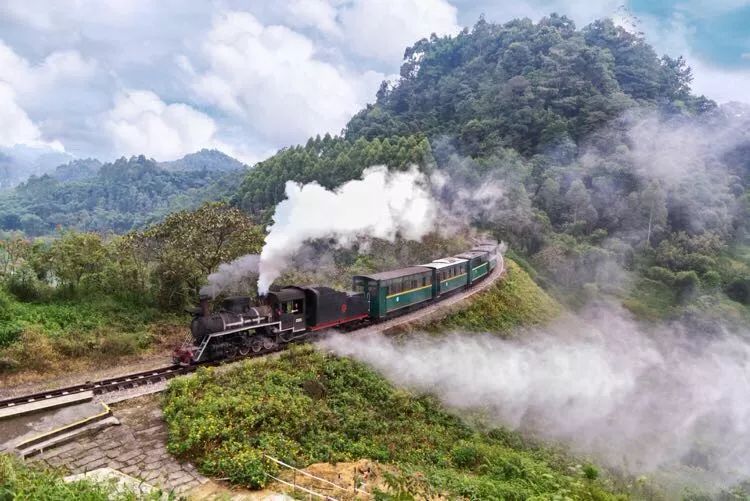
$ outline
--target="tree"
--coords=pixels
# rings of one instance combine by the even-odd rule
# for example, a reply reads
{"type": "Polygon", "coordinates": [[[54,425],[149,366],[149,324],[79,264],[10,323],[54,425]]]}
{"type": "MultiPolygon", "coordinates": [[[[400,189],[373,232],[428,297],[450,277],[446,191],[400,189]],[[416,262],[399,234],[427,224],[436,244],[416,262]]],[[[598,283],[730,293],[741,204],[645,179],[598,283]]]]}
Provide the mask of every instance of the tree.
{"type": "Polygon", "coordinates": [[[43,258],[47,261],[49,269],[60,283],[72,289],[79,287],[83,278],[88,275],[93,276],[102,271],[106,257],[106,249],[99,235],[92,233],[82,233],[68,230],[61,233],[59,237],[53,241],[43,258]]]}
{"type": "Polygon", "coordinates": [[[590,195],[582,180],[578,179],[572,183],[565,196],[565,199],[570,211],[573,225],[576,225],[580,221],[591,223],[595,222],[597,215],[595,208],[593,206],[590,195]]]}
{"type": "Polygon", "coordinates": [[[647,215],[647,232],[646,241],[649,246],[651,245],[651,236],[653,231],[662,232],[666,226],[668,213],[666,203],[666,198],[665,194],[658,184],[652,182],[643,192],[641,198],[641,205],[642,209],[647,215]]]}
{"type": "Polygon", "coordinates": [[[208,203],[193,212],[181,211],[170,215],[163,222],[148,229],[138,236],[156,263],[152,278],[157,288],[157,298],[163,306],[178,307],[185,303],[189,296],[197,294],[207,275],[215,271],[219,264],[230,261],[244,254],[259,252],[263,242],[263,232],[245,212],[222,203],[208,203]]]}

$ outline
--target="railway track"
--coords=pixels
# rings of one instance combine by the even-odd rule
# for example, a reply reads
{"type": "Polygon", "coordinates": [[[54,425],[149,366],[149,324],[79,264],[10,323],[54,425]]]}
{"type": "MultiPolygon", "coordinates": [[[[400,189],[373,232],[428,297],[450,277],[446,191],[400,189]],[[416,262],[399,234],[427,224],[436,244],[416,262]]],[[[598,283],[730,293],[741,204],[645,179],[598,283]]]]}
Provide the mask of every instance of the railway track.
{"type": "MultiPolygon", "coordinates": [[[[215,361],[211,361],[189,366],[175,364],[158,368],[71,386],[0,400],[0,410],[90,391],[95,395],[130,389],[163,381],[195,371],[200,367],[222,365],[244,359],[264,356],[284,349],[285,345],[277,345],[256,353],[215,361]]],[[[494,281],[505,273],[505,269],[496,269],[492,275],[473,288],[465,292],[430,305],[424,308],[401,315],[381,323],[369,324],[351,331],[364,333],[374,330],[387,330],[399,325],[409,323],[429,315],[439,308],[444,308],[469,297],[488,288],[494,281]]],[[[322,334],[316,333],[303,339],[293,341],[289,344],[305,341],[312,341],[322,334]]]]}
{"type": "Polygon", "coordinates": [[[0,409],[6,409],[26,404],[30,404],[90,391],[96,395],[140,386],[166,380],[182,374],[193,371],[196,367],[186,367],[175,364],[168,366],[130,374],[118,377],[104,379],[26,395],[0,400],[0,409]]]}

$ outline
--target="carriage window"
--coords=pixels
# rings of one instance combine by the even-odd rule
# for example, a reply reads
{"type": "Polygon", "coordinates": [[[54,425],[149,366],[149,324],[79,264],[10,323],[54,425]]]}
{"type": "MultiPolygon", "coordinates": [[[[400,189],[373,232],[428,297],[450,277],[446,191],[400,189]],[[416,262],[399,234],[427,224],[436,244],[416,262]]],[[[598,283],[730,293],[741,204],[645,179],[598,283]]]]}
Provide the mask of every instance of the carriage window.
{"type": "Polygon", "coordinates": [[[427,278],[428,277],[424,276],[422,278],[422,285],[423,287],[427,285],[427,278]]]}

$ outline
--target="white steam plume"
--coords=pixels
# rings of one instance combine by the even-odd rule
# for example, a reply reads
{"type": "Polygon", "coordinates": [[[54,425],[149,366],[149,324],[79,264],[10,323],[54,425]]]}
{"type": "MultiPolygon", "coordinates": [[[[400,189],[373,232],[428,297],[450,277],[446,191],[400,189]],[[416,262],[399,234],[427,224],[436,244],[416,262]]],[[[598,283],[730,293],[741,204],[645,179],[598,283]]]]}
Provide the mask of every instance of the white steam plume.
{"type": "Polygon", "coordinates": [[[215,298],[218,295],[224,292],[246,292],[253,286],[249,278],[257,276],[260,256],[256,254],[248,254],[240,257],[228,263],[221,264],[216,271],[208,276],[208,284],[201,289],[201,294],[205,294],[215,298]]]}
{"type": "Polygon", "coordinates": [[[319,238],[330,238],[336,246],[349,247],[363,237],[377,238],[393,241],[397,235],[410,240],[419,240],[434,228],[437,209],[429,190],[427,178],[415,166],[406,171],[390,171],[384,166],[375,166],[364,170],[362,179],[350,181],[331,191],[314,182],[304,186],[290,181],[286,185],[286,199],[277,205],[273,219],[260,256],[258,290],[260,294],[266,293],[274,280],[282,273],[290,259],[306,241],[319,238]]]}
{"type": "Polygon", "coordinates": [[[689,333],[689,328],[678,323],[648,332],[616,307],[598,307],[546,329],[524,334],[522,339],[506,340],[487,334],[453,334],[442,337],[415,335],[400,341],[380,335],[337,334],[320,342],[323,348],[364,361],[398,384],[434,394],[452,408],[481,410],[495,422],[551,439],[567,441],[576,451],[595,455],[600,461],[638,473],[698,467],[711,472],[711,479],[731,482],[750,475],[750,365],[750,346],[746,339],[728,334],[689,333]]]}

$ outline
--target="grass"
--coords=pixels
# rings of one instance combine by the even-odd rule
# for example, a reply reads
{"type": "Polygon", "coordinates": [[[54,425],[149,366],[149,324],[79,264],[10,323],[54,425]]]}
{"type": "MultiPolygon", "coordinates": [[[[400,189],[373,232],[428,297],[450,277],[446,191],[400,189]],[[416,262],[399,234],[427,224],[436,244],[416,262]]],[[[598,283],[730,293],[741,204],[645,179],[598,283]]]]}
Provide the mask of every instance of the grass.
{"type": "Polygon", "coordinates": [[[562,307],[534,282],[525,270],[511,259],[506,259],[506,277],[498,281],[487,290],[472,299],[469,306],[427,326],[429,331],[458,330],[509,334],[517,327],[533,325],[547,322],[562,311],[562,307]]]}
{"type": "Polygon", "coordinates": [[[232,483],[259,489],[267,483],[265,472],[274,473],[274,466],[262,460],[263,452],[300,467],[319,462],[335,463],[365,458],[391,465],[405,477],[419,480],[418,492],[438,492],[449,498],[522,500],[527,499],[620,499],[594,467],[577,464],[558,451],[529,444],[518,435],[502,429],[480,430],[472,428],[447,411],[429,395],[418,395],[396,388],[371,369],[353,360],[325,355],[307,346],[285,352],[280,357],[245,363],[223,373],[203,368],[195,376],[172,381],[165,396],[164,415],[169,427],[169,450],[180,457],[193,461],[205,475],[229,478],[232,483]]]}
{"type": "Polygon", "coordinates": [[[141,499],[149,499],[154,500],[161,499],[161,493],[155,493],[144,497],[123,489],[117,488],[106,483],[95,483],[83,480],[69,483],[65,483],[60,475],[53,470],[33,468],[25,465],[9,455],[0,454],[0,499],[21,501],[28,500],[62,501],[66,500],[87,501],[127,501],[141,499]]]}
{"type": "Polygon", "coordinates": [[[136,354],[154,345],[172,325],[185,325],[185,319],[176,315],[165,314],[152,307],[119,301],[111,297],[101,296],[40,302],[22,302],[15,299],[9,294],[0,291],[0,373],[28,370],[40,371],[66,359],[80,359],[101,360],[136,354]]]}

